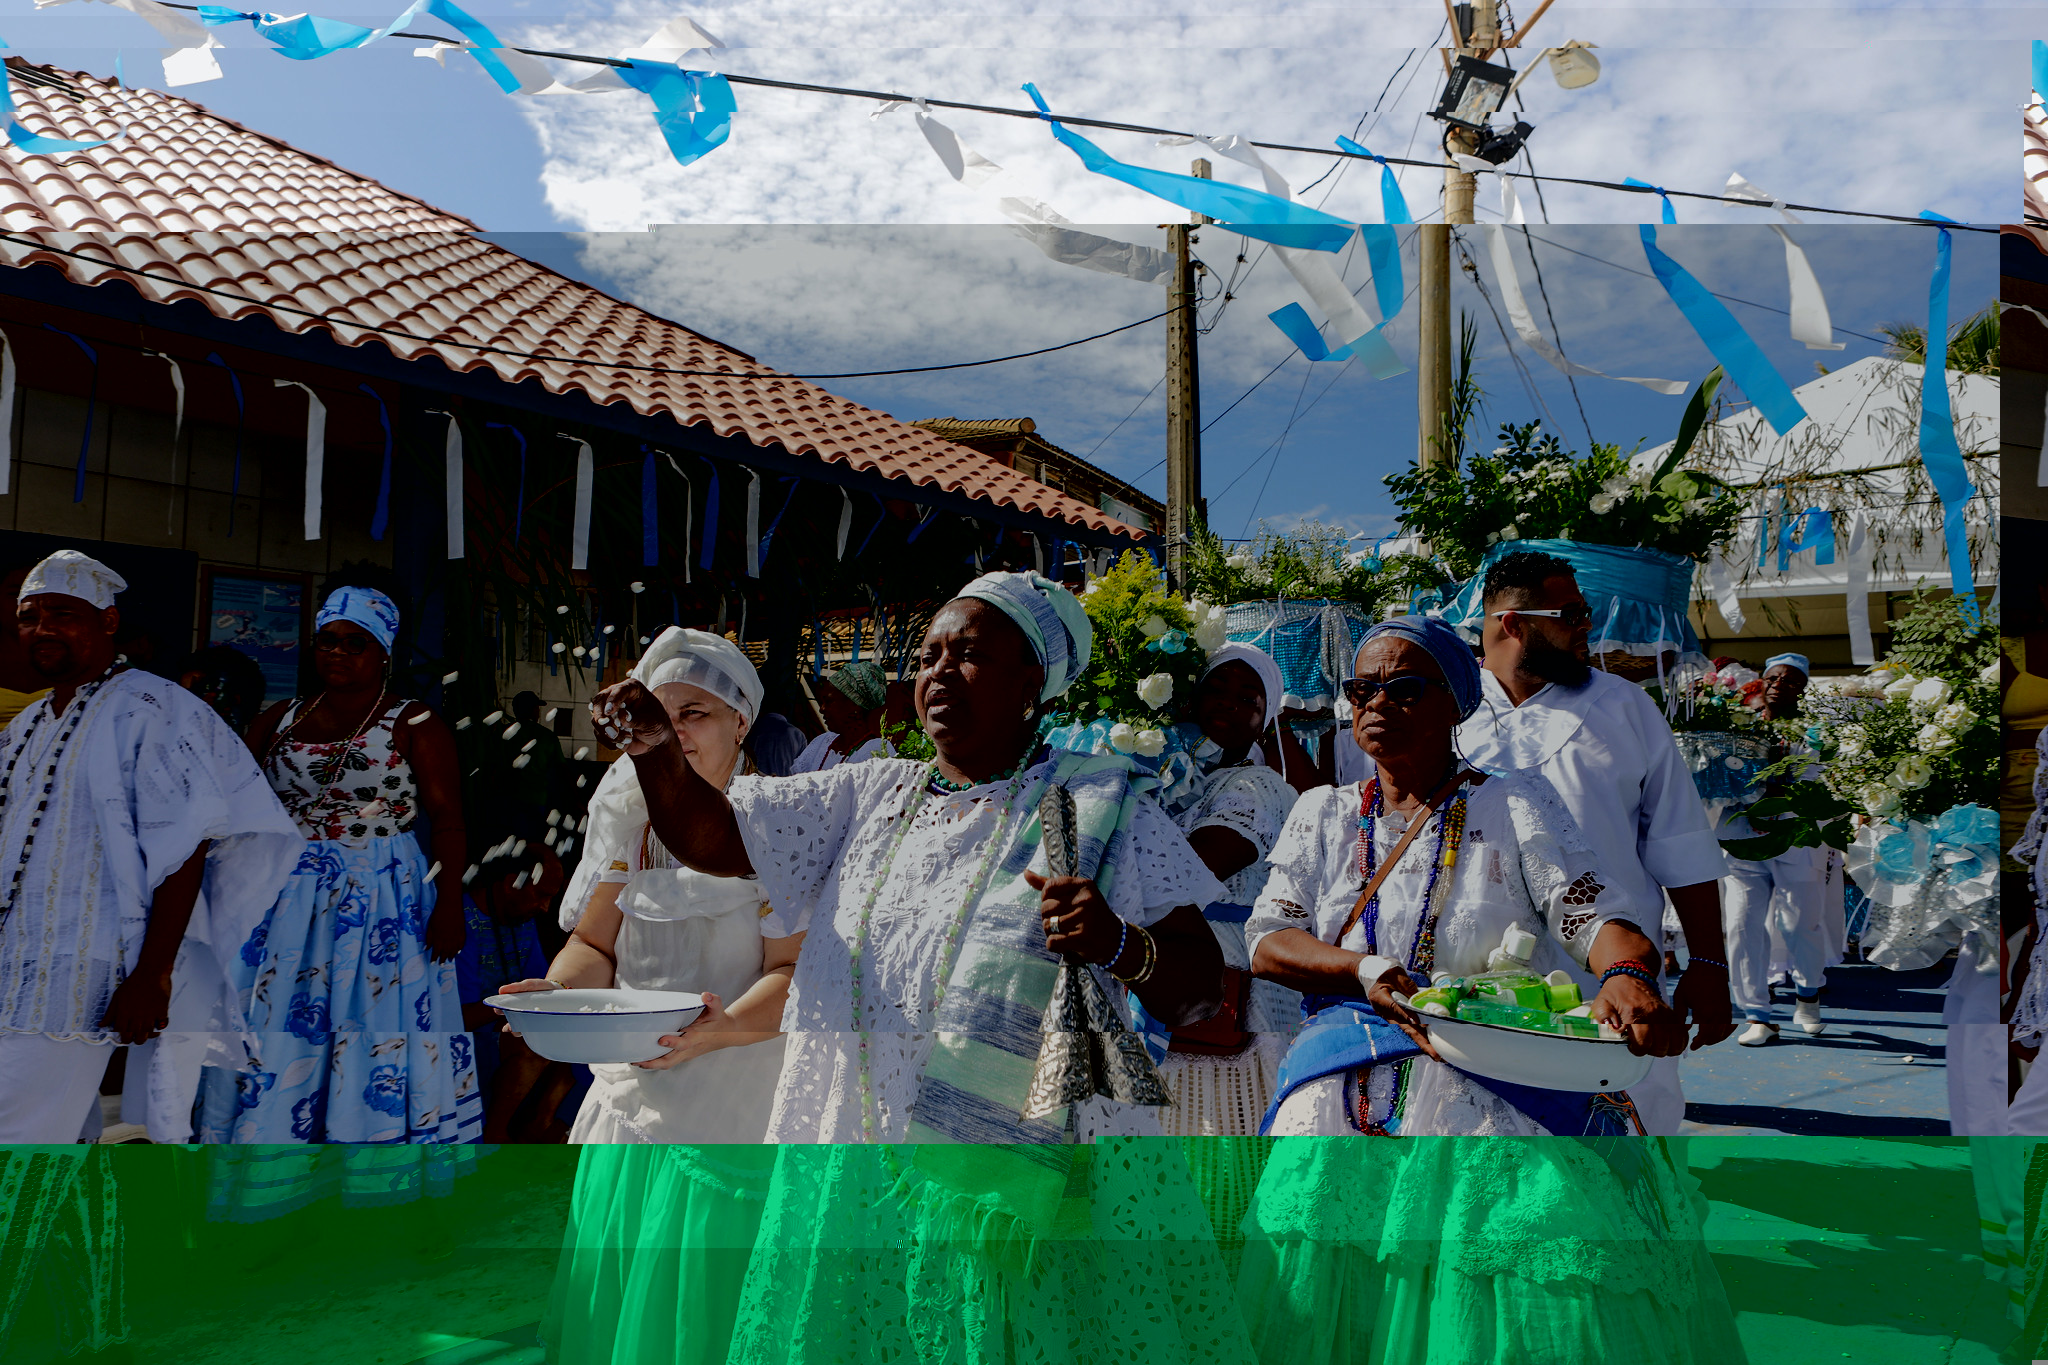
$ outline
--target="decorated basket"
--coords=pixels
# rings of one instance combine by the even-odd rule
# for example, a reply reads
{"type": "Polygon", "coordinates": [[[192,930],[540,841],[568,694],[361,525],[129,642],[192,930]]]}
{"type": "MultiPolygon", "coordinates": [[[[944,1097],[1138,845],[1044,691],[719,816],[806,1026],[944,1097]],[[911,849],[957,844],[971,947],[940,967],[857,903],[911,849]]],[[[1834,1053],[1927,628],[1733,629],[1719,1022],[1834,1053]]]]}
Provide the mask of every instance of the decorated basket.
{"type": "Polygon", "coordinates": [[[1708,802],[1742,802],[1748,799],[1759,772],[1771,763],[1769,736],[1728,731],[1679,731],[1673,737],[1691,772],[1701,799],[1708,802]]]}
{"type": "Polygon", "coordinates": [[[1657,678],[1662,657],[1675,652],[1680,662],[1706,663],[1689,618],[1694,562],[1682,555],[1640,547],[1623,547],[1563,540],[1520,540],[1498,542],[1488,549],[1479,569],[1442,610],[1443,618],[1476,640],[1486,617],[1480,594],[1487,569],[1508,554],[1525,551],[1551,555],[1569,562],[1593,614],[1589,646],[1606,670],[1637,682],[1657,678]]]}

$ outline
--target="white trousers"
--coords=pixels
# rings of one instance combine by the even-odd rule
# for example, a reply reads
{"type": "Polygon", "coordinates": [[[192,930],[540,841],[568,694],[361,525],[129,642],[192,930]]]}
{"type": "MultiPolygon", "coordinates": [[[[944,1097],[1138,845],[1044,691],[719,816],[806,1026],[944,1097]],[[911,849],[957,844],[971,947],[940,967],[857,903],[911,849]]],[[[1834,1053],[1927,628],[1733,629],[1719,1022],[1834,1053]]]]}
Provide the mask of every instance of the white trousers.
{"type": "Polygon", "coordinates": [[[1794,849],[1776,858],[1758,862],[1729,859],[1730,872],[1723,880],[1722,904],[1733,1000],[1746,1019],[1768,1021],[1771,1017],[1769,984],[1772,953],[1771,932],[1774,922],[1782,935],[1793,981],[1800,994],[1812,995],[1824,984],[1829,947],[1825,908],[1827,886],[1825,861],[1818,850],[1794,849]]]}
{"type": "Polygon", "coordinates": [[[1945,1067],[1952,1134],[1973,1137],[2001,1137],[2008,1134],[2006,1096],[2006,1028],[1998,1021],[1998,975],[1995,961],[1986,972],[1978,959],[1979,936],[1965,934],[1944,1001],[1945,1067]]]}
{"type": "Polygon", "coordinates": [[[59,1040],[43,1034],[0,1032],[0,1144],[70,1144],[78,1142],[98,1110],[98,1089],[115,1050],[112,1045],[73,1040],[59,1040]]]}

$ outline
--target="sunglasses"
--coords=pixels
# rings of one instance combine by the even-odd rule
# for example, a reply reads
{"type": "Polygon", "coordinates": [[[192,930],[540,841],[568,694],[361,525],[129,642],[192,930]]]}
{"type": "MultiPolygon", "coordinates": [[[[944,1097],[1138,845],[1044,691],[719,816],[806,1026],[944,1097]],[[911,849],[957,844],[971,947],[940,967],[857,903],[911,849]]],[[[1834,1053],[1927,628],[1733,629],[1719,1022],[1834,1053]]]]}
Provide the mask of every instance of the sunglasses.
{"type": "Polygon", "coordinates": [[[367,652],[373,642],[372,637],[366,634],[355,634],[345,635],[331,631],[320,631],[314,636],[313,645],[318,652],[340,652],[352,655],[361,655],[367,652]]]}
{"type": "Polygon", "coordinates": [[[1394,705],[1405,708],[1413,705],[1421,699],[1429,687],[1437,687],[1449,692],[1448,684],[1419,675],[1402,675],[1383,681],[1355,677],[1343,683],[1344,694],[1354,707],[1362,708],[1370,704],[1374,697],[1383,692],[1394,705]]]}
{"type": "Polygon", "coordinates": [[[1504,609],[1491,612],[1494,617],[1511,615],[1555,618],[1568,627],[1573,627],[1590,622],[1591,610],[1586,603],[1579,603],[1556,609],[1504,609]]]}

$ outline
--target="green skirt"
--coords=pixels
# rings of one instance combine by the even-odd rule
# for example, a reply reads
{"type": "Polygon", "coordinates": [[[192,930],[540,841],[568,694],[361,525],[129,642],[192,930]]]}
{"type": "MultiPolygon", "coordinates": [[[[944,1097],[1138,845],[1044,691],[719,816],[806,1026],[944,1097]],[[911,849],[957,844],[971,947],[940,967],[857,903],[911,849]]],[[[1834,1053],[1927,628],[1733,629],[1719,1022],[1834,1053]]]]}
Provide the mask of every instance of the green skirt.
{"type": "Polygon", "coordinates": [[[667,1145],[589,1145],[581,1151],[563,1250],[541,1330],[551,1365],[723,1365],[778,1149],[767,1145],[667,1145]]]}

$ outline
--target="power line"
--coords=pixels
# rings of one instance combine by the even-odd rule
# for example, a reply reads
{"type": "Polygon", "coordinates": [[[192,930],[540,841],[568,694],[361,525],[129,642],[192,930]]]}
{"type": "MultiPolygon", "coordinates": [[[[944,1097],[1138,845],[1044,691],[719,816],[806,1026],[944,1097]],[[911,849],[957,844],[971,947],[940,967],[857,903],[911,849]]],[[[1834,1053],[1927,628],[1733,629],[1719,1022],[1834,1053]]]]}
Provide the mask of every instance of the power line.
{"type": "Polygon", "coordinates": [[[1100,439],[1085,458],[1090,461],[1106,442],[1142,408],[1165,381],[1165,377],[1163,373],[1161,378],[1154,384],[1131,410],[1100,439]]]}
{"type": "MultiPolygon", "coordinates": [[[[1561,331],[1558,327],[1547,294],[1542,273],[1533,248],[1533,239],[1524,224],[1523,234],[1527,243],[1539,291],[1560,356],[1566,356],[1561,331]]],[[[1592,449],[1595,442],[1577,385],[1575,376],[1566,370],[1565,377],[1588,437],[1588,451],[1592,449]]]]}
{"type": "Polygon", "coordinates": [[[986,366],[1053,353],[1135,329],[1166,317],[1171,309],[1093,335],[1026,352],[980,360],[878,371],[811,374],[688,369],[553,355],[440,336],[432,336],[352,321],[283,303],[232,292],[51,245],[37,239],[0,231],[0,240],[85,262],[96,266],[243,303],[309,318],[335,328],[517,358],[598,369],[619,370],[670,376],[804,381],[918,374],[986,366]]]}

